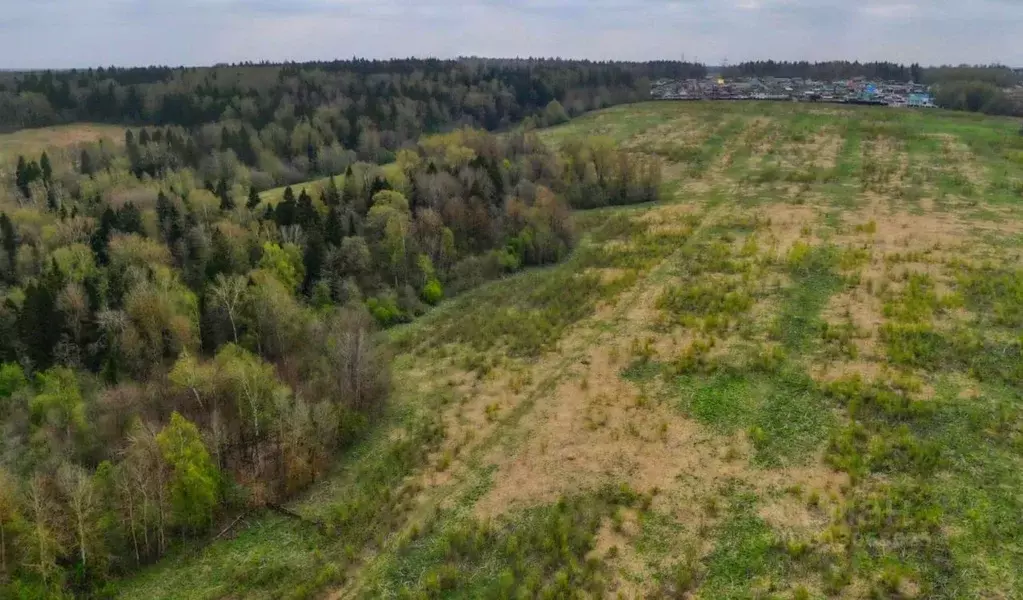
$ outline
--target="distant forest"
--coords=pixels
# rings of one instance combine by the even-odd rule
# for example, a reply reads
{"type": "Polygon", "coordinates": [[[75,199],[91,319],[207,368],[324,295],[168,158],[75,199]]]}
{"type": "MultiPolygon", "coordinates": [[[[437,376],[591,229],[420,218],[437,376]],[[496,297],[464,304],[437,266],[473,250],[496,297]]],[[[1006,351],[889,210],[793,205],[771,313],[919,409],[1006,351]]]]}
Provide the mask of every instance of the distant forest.
{"type": "Polygon", "coordinates": [[[394,151],[401,143],[446,126],[468,125],[494,129],[514,124],[544,108],[551,100],[561,101],[570,115],[644,97],[650,77],[700,77],[707,71],[700,65],[668,61],[644,63],[601,63],[585,61],[496,59],[410,60],[360,60],[290,64],[249,64],[200,68],[140,67],[0,74],[0,129],[12,129],[81,121],[192,127],[219,121],[241,121],[259,130],[275,122],[285,128],[304,119],[329,129],[337,140],[354,149],[367,129],[379,132],[382,146],[394,151]]]}
{"type": "MultiPolygon", "coordinates": [[[[246,64],[191,68],[151,67],[0,73],[0,131],[84,121],[137,125],[174,125],[190,128],[216,122],[243,123],[258,131],[275,124],[289,131],[305,120],[331,140],[366,153],[383,152],[381,156],[362,158],[386,160],[401,144],[427,133],[462,124],[496,130],[533,116],[542,121],[542,111],[553,99],[560,102],[570,117],[595,109],[645,98],[650,79],[703,77],[707,71],[704,65],[674,61],[657,61],[641,63],[574,61],[551,59],[497,59],[471,58],[458,60],[414,59],[378,61],[366,60],[276,64],[246,64]]],[[[1004,90],[1023,83],[1023,74],[1002,66],[925,67],[887,62],[782,62],[769,60],[743,63],[724,69],[725,76],[778,76],[832,80],[858,76],[894,81],[910,81],[935,85],[942,107],[1009,115],[1020,108],[1004,90]]]]}

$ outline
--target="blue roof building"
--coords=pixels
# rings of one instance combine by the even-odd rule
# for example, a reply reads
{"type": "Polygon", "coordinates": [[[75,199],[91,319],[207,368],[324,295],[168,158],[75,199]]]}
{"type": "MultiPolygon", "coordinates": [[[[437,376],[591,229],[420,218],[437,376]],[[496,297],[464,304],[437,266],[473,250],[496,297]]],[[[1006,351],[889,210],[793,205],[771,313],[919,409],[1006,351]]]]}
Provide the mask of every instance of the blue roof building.
{"type": "Polygon", "coordinates": [[[907,102],[907,105],[911,107],[924,107],[929,108],[935,106],[933,98],[930,94],[924,93],[914,93],[909,95],[907,102]]]}

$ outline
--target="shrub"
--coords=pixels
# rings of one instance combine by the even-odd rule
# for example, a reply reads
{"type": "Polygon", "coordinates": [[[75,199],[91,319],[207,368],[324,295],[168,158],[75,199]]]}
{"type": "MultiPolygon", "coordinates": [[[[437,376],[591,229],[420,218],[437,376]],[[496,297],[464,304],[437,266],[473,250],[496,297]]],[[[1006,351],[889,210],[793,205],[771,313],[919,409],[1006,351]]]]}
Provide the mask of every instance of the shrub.
{"type": "Polygon", "coordinates": [[[435,279],[432,279],[427,282],[422,291],[421,296],[424,302],[430,305],[437,305],[443,298],[443,289],[439,281],[435,279]]]}
{"type": "Polygon", "coordinates": [[[367,299],[366,304],[367,308],[376,321],[383,327],[387,327],[410,321],[410,317],[398,307],[396,299],[393,295],[385,295],[382,297],[374,297],[367,299]]]}

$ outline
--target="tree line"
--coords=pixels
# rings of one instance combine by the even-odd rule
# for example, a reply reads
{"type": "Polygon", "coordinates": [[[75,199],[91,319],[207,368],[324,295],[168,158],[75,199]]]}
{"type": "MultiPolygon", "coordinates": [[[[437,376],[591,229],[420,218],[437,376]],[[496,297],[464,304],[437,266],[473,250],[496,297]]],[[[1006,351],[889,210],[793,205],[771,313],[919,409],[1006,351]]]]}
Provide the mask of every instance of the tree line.
{"type": "Polygon", "coordinates": [[[318,116],[329,123],[341,142],[352,148],[366,131],[377,131],[392,152],[402,143],[453,124],[494,129],[510,125],[538,112],[554,99],[562,103],[571,115],[641,98],[648,94],[650,77],[705,74],[701,65],[680,62],[628,63],[540,59],[518,60],[473,59],[453,60],[408,59],[380,61],[360,60],[285,64],[231,65],[203,68],[166,68],[98,69],[0,74],[0,130],[82,121],[193,127],[216,121],[238,120],[258,130],[274,122],[290,131],[288,124],[318,116]]]}
{"type": "MultiPolygon", "coordinates": [[[[127,129],[123,143],[86,144],[73,151],[20,157],[0,199],[0,596],[31,597],[102,594],[104,583],[155,560],[185,540],[204,537],[240,509],[282,501],[310,484],[366,429],[385,404],[390,386],[389,359],[373,331],[410,321],[446,297],[523,268],[562,261],[575,243],[571,209],[656,200],[661,186],[659,165],[597,138],[552,149],[524,128],[501,136],[467,127],[402,145],[388,166],[362,161],[350,153],[323,169],[336,172],[321,185],[286,187],[279,200],[258,192],[244,145],[263,143],[245,124],[127,129]]],[[[281,145],[257,150],[280,158],[281,145]]],[[[308,144],[289,149],[310,159],[308,144]]]]}
{"type": "Polygon", "coordinates": [[[878,80],[922,83],[924,70],[918,63],[908,66],[890,62],[827,61],[823,62],[764,60],[743,62],[723,70],[724,75],[730,77],[776,77],[812,79],[822,81],[831,81],[861,77],[878,80]]]}

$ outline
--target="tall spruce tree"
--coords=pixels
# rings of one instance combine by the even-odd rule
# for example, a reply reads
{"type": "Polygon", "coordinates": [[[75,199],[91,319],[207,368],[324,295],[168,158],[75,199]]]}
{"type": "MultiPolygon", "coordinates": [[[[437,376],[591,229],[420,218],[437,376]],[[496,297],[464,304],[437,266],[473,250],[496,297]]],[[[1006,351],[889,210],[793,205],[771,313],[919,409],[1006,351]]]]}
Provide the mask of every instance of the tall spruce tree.
{"type": "Polygon", "coordinates": [[[258,193],[254,187],[250,187],[246,204],[246,207],[251,210],[256,209],[260,203],[260,198],[258,193]]]}

